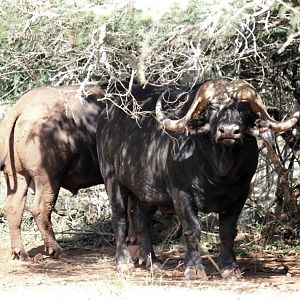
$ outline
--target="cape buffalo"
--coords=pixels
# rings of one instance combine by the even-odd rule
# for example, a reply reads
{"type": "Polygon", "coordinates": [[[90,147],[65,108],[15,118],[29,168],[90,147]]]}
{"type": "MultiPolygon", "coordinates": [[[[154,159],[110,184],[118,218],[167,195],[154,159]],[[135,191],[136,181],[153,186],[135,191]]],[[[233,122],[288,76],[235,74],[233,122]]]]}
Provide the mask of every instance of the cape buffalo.
{"type": "Polygon", "coordinates": [[[52,228],[50,217],[61,186],[75,194],[81,188],[92,186],[103,182],[100,174],[96,148],[96,121],[101,109],[97,100],[104,96],[105,92],[95,85],[86,86],[84,90],[79,86],[50,87],[38,88],[24,94],[7,115],[0,125],[0,155],[1,169],[4,173],[7,185],[7,196],[4,207],[7,218],[10,234],[12,252],[15,258],[25,259],[29,258],[23,246],[21,235],[21,223],[28,187],[33,186],[35,194],[31,209],[34,218],[43,238],[45,247],[52,256],[57,256],[61,250],[55,238],[52,228]]]}
{"type": "Polygon", "coordinates": [[[161,90],[149,85],[145,87],[134,85],[131,92],[136,101],[135,105],[140,106],[144,114],[138,122],[119,108],[123,97],[116,98],[113,104],[108,104],[107,110],[100,115],[97,125],[97,146],[100,169],[112,207],[112,224],[116,239],[116,262],[118,270],[127,270],[133,266],[126,244],[126,211],[128,195],[133,195],[135,200],[140,251],[141,258],[148,264],[156,260],[149,231],[149,212],[154,207],[174,207],[182,226],[187,249],[185,260],[185,275],[189,278],[206,278],[205,272],[198,249],[200,234],[200,227],[197,217],[197,211],[219,213],[219,226],[220,244],[219,263],[224,275],[232,274],[236,276],[239,272],[234,251],[234,240],[237,220],[247,197],[252,176],[256,170],[258,159],[257,136],[268,140],[271,136],[271,132],[284,132],[296,124],[299,117],[299,109],[297,105],[292,116],[284,122],[277,122],[268,115],[259,95],[253,86],[243,80],[211,80],[187,89],[170,88],[161,94],[161,90]]]}

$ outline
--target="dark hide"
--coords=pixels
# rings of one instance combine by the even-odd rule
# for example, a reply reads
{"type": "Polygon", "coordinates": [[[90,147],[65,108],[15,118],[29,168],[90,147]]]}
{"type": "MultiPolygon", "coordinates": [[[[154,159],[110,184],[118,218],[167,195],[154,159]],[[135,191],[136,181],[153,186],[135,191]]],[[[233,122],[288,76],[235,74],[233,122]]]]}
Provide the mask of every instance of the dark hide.
{"type": "MultiPolygon", "coordinates": [[[[155,259],[149,231],[149,212],[154,207],[174,207],[182,226],[187,248],[185,261],[186,267],[186,274],[189,278],[202,277],[204,272],[198,247],[200,236],[200,227],[197,217],[197,211],[219,213],[220,227],[220,250],[219,261],[222,269],[237,270],[236,260],[233,247],[236,230],[236,223],[247,197],[251,179],[256,169],[258,158],[258,151],[256,139],[248,133],[256,118],[246,103],[238,103],[233,98],[231,103],[222,108],[222,98],[214,100],[202,114],[188,124],[187,132],[165,132],[159,125],[154,117],[155,105],[163,90],[148,86],[144,88],[135,84],[132,93],[144,110],[149,112],[138,123],[114,105],[109,105],[108,110],[100,115],[97,126],[97,145],[100,167],[112,208],[112,223],[116,238],[116,260],[118,268],[122,269],[124,265],[131,262],[125,242],[126,233],[126,211],[128,195],[133,194],[136,200],[137,210],[137,225],[142,259],[149,262],[149,254],[155,259]]],[[[169,106],[165,105],[164,111],[171,107],[180,118],[187,111],[199,86],[192,89],[172,89],[169,94],[169,106]],[[181,104],[175,109],[175,100],[181,104]]]]}

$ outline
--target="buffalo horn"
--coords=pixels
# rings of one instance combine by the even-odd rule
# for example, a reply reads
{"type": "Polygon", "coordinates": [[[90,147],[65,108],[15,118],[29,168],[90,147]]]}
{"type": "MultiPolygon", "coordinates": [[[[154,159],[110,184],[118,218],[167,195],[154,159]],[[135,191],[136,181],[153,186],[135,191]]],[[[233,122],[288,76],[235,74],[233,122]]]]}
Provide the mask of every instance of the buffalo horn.
{"type": "Polygon", "coordinates": [[[167,91],[164,92],[159,98],[156,105],[156,117],[161,126],[166,129],[172,131],[180,131],[185,130],[185,127],[188,121],[192,119],[197,113],[201,113],[205,110],[210,99],[213,99],[216,95],[223,94],[226,89],[226,85],[228,85],[228,80],[211,80],[201,85],[196,94],[194,100],[185,116],[180,119],[176,120],[169,119],[164,113],[162,109],[162,100],[166,97],[167,91]]]}
{"type": "Polygon", "coordinates": [[[296,101],[294,108],[292,116],[286,120],[280,122],[275,120],[269,115],[265,106],[262,101],[261,97],[253,86],[244,80],[235,80],[230,83],[232,89],[233,95],[239,102],[245,100],[250,103],[251,110],[259,116],[263,120],[267,121],[270,125],[274,132],[281,133],[286,131],[290,129],[295,126],[298,121],[300,114],[299,104],[296,101]]]}

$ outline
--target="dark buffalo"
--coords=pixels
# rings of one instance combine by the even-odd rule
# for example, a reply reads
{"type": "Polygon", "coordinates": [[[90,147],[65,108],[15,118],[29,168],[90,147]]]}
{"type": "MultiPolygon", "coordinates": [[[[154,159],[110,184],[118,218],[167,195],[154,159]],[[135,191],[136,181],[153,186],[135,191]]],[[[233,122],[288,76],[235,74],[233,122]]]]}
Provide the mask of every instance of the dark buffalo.
{"type": "Polygon", "coordinates": [[[23,245],[21,235],[21,223],[27,192],[30,185],[34,188],[35,194],[31,209],[37,225],[42,235],[46,248],[50,254],[57,256],[61,250],[55,238],[50,218],[61,186],[75,194],[81,188],[92,186],[103,182],[100,174],[96,148],[96,120],[101,110],[98,99],[103,97],[105,93],[102,89],[96,86],[86,86],[84,90],[79,86],[72,86],[37,88],[23,95],[7,115],[0,125],[0,155],[1,169],[4,173],[7,185],[7,196],[4,208],[8,222],[11,240],[11,246],[14,257],[24,259],[29,259],[23,245]]]}
{"type": "Polygon", "coordinates": [[[174,207],[182,226],[187,249],[185,260],[186,269],[184,274],[189,278],[206,277],[198,248],[200,236],[200,227],[197,216],[197,211],[219,213],[220,254],[219,261],[223,274],[239,274],[234,251],[234,240],[236,233],[236,223],[248,195],[251,179],[256,170],[258,159],[258,150],[255,136],[270,139],[270,132],[283,132],[295,125],[299,117],[298,105],[292,117],[283,122],[276,122],[268,115],[260,97],[253,86],[242,80],[211,80],[186,90],[178,89],[169,89],[159,97],[162,91],[150,86],[143,87],[136,85],[132,87],[132,95],[145,113],[138,123],[120,109],[121,99],[115,99],[115,105],[108,105],[108,109],[99,117],[97,127],[97,145],[100,168],[112,208],[112,224],[116,239],[116,261],[118,270],[128,270],[132,263],[126,244],[126,211],[128,195],[134,195],[141,257],[146,263],[155,262],[156,257],[152,245],[149,230],[149,212],[155,207],[174,207]],[[172,120],[164,114],[172,112],[180,119],[172,120]],[[168,104],[163,106],[163,99],[168,104]]]}

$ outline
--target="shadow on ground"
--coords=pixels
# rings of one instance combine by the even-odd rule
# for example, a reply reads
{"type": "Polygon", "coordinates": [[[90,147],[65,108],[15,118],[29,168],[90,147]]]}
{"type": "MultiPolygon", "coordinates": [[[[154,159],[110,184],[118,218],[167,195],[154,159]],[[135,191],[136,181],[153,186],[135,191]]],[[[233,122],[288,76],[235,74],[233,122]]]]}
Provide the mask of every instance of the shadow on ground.
{"type": "MultiPolygon", "coordinates": [[[[300,255],[296,253],[291,254],[273,253],[256,253],[238,258],[239,265],[243,273],[243,277],[237,280],[226,280],[222,279],[211,260],[217,262],[217,257],[214,255],[204,257],[203,261],[209,276],[208,281],[199,281],[201,280],[190,281],[186,280],[183,275],[183,265],[184,249],[182,246],[174,247],[170,250],[162,250],[158,251],[158,256],[164,262],[163,269],[160,273],[152,273],[141,266],[137,267],[131,274],[118,274],[115,269],[114,254],[114,247],[108,247],[96,248],[87,246],[81,247],[76,247],[64,245],[62,254],[59,259],[50,258],[46,256],[39,262],[28,262],[12,261],[8,248],[4,249],[0,248],[0,287],[23,285],[56,284],[66,284],[80,282],[110,282],[110,284],[120,281],[120,279],[139,285],[160,285],[190,287],[215,287],[221,289],[239,289],[253,291],[258,288],[265,287],[271,287],[277,289],[300,290],[300,255]]],[[[43,253],[43,246],[39,245],[28,245],[28,250],[31,257],[39,253],[43,253]]]]}

